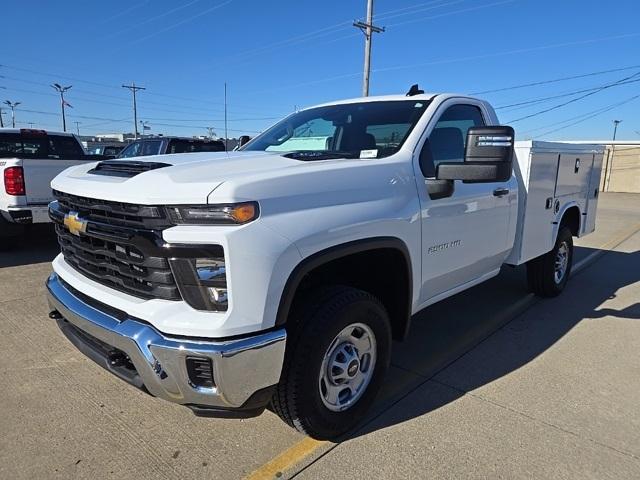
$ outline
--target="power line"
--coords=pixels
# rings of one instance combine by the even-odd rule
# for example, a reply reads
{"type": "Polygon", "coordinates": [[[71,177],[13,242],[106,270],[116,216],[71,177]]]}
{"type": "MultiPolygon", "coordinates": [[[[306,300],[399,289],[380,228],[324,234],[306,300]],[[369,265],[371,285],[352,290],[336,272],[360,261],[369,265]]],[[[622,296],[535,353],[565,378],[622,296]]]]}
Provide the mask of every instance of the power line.
{"type": "MultiPolygon", "coordinates": [[[[346,29],[353,25],[351,21],[345,21],[325,27],[303,34],[295,36],[256,48],[237,53],[233,55],[234,60],[240,58],[242,63],[234,62],[225,62],[226,67],[247,64],[242,58],[248,58],[255,55],[278,49],[285,46],[290,46],[314,40],[334,34],[341,30],[346,29]]],[[[467,0],[458,0],[452,1],[428,8],[422,8],[413,10],[419,7],[445,1],[446,0],[432,0],[428,2],[424,2],[411,6],[392,10],[374,15],[374,19],[380,19],[384,17],[391,18],[399,16],[413,14],[417,12],[434,8],[439,8],[453,4],[460,3],[467,0]],[[397,14],[395,12],[405,11],[411,9],[414,11],[397,14]]],[[[325,43],[331,43],[335,41],[356,36],[356,34],[345,35],[325,43]]],[[[211,68],[206,68],[201,71],[209,70],[211,68]]]]}
{"type": "MultiPolygon", "coordinates": [[[[464,13],[478,10],[490,7],[497,6],[509,3],[512,3],[519,0],[503,0],[496,2],[487,4],[454,11],[431,16],[417,18],[396,23],[390,24],[389,23],[388,27],[392,27],[404,25],[419,22],[424,20],[428,20],[440,18],[460,13],[464,13]]],[[[451,2],[454,3],[459,3],[457,2],[451,2]]]]}
{"type": "Polygon", "coordinates": [[[234,0],[227,0],[227,1],[202,11],[197,14],[177,22],[173,23],[169,26],[163,29],[154,31],[150,34],[143,37],[133,42],[134,44],[139,43],[152,37],[178,27],[195,19],[205,15],[211,12],[227,5],[234,0]]]}
{"type": "Polygon", "coordinates": [[[539,138],[562,130],[581,123],[595,117],[640,98],[640,94],[626,99],[626,100],[605,106],[589,112],[569,118],[564,120],[526,131],[522,134],[524,135],[558,125],[567,124],[555,129],[550,130],[535,136],[534,138],[539,138]],[[575,122],[566,124],[567,122],[572,122],[573,120],[577,120],[575,122]]]}
{"type": "Polygon", "coordinates": [[[518,89],[560,82],[570,80],[594,76],[633,69],[640,68],[640,65],[634,65],[613,69],[605,70],[570,76],[557,78],[549,80],[545,80],[522,84],[495,89],[476,92],[471,93],[471,95],[481,95],[490,93],[494,93],[518,89]]]}
{"type": "MultiPolygon", "coordinates": [[[[498,110],[509,108],[518,107],[524,107],[533,105],[538,103],[542,103],[550,100],[572,96],[582,93],[596,91],[598,91],[603,87],[601,86],[585,89],[577,90],[560,94],[523,101],[516,103],[496,106],[495,109],[498,110]]],[[[636,79],[617,83],[612,86],[620,86],[640,82],[640,79],[636,79]]]]}
{"type": "Polygon", "coordinates": [[[606,89],[616,86],[622,82],[629,80],[634,77],[640,75],[640,71],[634,74],[612,83],[603,86],[594,91],[585,94],[573,99],[533,113],[528,115],[511,120],[506,123],[513,123],[517,122],[550,112],[557,109],[578,101],[598,93],[606,89]]]}
{"type": "Polygon", "coordinates": [[[110,33],[104,37],[105,39],[112,38],[122,33],[132,30],[137,29],[142,26],[150,23],[156,20],[167,16],[178,11],[188,7],[202,0],[193,0],[193,1],[186,3],[174,8],[154,16],[149,17],[141,21],[137,21],[138,17],[136,17],[136,22],[132,25],[116,31],[110,33]]]}

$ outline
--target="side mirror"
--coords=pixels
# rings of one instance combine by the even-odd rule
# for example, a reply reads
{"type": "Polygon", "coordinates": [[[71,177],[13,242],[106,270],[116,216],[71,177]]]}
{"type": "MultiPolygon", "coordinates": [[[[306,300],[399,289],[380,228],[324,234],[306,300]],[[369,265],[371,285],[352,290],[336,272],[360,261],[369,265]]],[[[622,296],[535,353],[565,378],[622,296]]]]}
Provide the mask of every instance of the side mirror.
{"type": "Polygon", "coordinates": [[[251,140],[251,137],[247,135],[243,135],[239,137],[238,147],[242,147],[243,146],[251,140]]]}
{"type": "Polygon", "coordinates": [[[473,127],[468,130],[465,151],[464,162],[444,162],[437,165],[436,174],[436,180],[461,180],[466,183],[487,183],[508,181],[511,176],[514,150],[514,138],[515,134],[513,128],[508,126],[491,126],[487,127],[473,127]]]}

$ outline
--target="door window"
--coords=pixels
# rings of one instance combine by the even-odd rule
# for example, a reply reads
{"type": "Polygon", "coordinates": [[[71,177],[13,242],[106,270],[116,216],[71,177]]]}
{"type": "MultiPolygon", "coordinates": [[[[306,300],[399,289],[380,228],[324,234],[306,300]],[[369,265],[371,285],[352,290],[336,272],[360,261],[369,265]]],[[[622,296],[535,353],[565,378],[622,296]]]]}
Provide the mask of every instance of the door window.
{"type": "Polygon", "coordinates": [[[442,162],[463,162],[467,132],[472,127],[485,125],[481,111],[477,106],[465,104],[458,104],[447,108],[438,121],[430,135],[429,140],[424,146],[420,156],[420,166],[425,177],[435,177],[437,165],[442,162]]]}

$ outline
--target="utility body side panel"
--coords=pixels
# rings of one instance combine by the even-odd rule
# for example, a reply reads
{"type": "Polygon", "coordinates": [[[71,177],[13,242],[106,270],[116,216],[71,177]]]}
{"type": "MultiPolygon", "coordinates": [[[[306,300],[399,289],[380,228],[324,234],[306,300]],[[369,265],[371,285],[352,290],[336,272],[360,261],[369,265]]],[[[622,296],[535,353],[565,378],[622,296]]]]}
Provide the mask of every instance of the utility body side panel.
{"type": "Polygon", "coordinates": [[[597,206],[597,187],[600,177],[603,152],[601,146],[589,145],[575,145],[559,143],[534,141],[516,142],[514,168],[520,190],[516,236],[513,250],[505,263],[519,265],[550,251],[554,244],[560,221],[567,210],[572,207],[577,207],[580,215],[579,235],[591,233],[595,227],[595,213],[597,206]]]}

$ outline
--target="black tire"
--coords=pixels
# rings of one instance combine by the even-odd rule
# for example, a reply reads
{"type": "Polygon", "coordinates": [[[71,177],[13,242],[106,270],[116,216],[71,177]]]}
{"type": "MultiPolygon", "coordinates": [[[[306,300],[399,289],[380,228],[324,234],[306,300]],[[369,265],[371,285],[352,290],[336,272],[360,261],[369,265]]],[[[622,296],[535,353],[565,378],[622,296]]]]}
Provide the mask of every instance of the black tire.
{"type": "Polygon", "coordinates": [[[352,429],[363,417],[373,402],[381,386],[390,361],[391,333],[389,317],[383,305],[369,293],[351,287],[337,286],[324,289],[308,297],[297,306],[288,327],[288,337],[284,363],[280,381],[272,400],[272,409],[289,425],[308,436],[322,440],[335,439],[352,429]],[[341,411],[332,411],[325,405],[320,389],[320,376],[325,355],[339,333],[356,323],[364,324],[374,333],[376,348],[376,359],[369,382],[361,395],[348,409],[341,411]]]}
{"type": "Polygon", "coordinates": [[[563,291],[570,276],[573,259],[573,242],[571,230],[565,226],[561,226],[553,249],[549,252],[528,262],[527,265],[527,277],[529,288],[535,294],[542,297],[554,297],[558,295],[563,291]],[[563,245],[566,250],[568,255],[566,267],[563,274],[559,279],[556,273],[556,261],[559,252],[563,245]]]}

